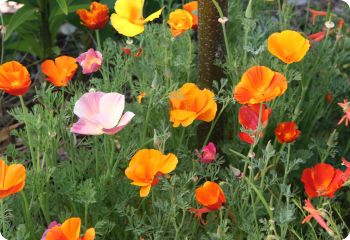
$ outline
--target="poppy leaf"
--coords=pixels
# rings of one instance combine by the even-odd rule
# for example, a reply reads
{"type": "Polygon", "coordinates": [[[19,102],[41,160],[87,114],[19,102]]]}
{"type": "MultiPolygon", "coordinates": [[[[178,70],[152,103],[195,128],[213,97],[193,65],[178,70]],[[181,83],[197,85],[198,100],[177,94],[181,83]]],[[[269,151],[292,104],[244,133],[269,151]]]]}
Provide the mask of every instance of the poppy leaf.
{"type": "Polygon", "coordinates": [[[69,14],[68,13],[68,7],[66,1],[67,0],[56,0],[60,8],[65,15],[69,14]]]}

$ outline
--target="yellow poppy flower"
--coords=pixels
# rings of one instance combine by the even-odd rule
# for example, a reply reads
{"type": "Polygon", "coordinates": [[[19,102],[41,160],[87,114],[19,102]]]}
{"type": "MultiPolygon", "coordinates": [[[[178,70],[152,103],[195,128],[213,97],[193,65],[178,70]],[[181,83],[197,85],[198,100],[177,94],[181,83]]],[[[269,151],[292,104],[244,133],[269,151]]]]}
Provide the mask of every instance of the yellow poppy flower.
{"type": "Polygon", "coordinates": [[[163,9],[163,8],[153,13],[146,18],[144,18],[142,12],[143,12],[144,0],[117,0],[115,4],[115,13],[111,15],[111,23],[114,28],[121,34],[128,37],[132,37],[138,35],[144,31],[144,25],[148,22],[153,20],[159,17],[163,9]]]}

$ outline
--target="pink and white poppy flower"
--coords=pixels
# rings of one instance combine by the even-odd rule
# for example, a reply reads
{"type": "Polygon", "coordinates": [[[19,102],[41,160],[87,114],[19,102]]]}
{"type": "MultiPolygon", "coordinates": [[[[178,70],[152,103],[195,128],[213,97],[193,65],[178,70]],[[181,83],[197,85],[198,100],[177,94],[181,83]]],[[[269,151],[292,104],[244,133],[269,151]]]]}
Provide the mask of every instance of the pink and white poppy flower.
{"type": "Polygon", "coordinates": [[[102,54],[98,51],[93,50],[95,49],[90,48],[87,52],[83,53],[76,59],[79,64],[82,68],[83,70],[83,74],[90,74],[95,72],[99,70],[102,64],[103,58],[102,54]]]}
{"type": "Polygon", "coordinates": [[[111,135],[115,134],[123,129],[131,120],[135,114],[129,111],[123,114],[125,103],[125,96],[121,94],[117,93],[90,92],[84,94],[76,103],[74,108],[74,112],[79,118],[78,122],[74,123],[70,131],[73,133],[85,135],[97,135],[106,134],[111,135]]]}

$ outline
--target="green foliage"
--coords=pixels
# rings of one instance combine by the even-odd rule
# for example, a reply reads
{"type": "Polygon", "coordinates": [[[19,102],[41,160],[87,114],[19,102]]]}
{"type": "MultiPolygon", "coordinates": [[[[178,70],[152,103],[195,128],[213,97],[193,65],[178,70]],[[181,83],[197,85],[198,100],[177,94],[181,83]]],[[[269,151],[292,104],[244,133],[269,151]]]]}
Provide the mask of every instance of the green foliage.
{"type": "MultiPolygon", "coordinates": [[[[104,59],[102,70],[87,79],[79,75],[65,88],[55,88],[43,82],[43,76],[39,75],[35,98],[30,100],[31,109],[15,108],[10,111],[11,115],[26,126],[11,133],[18,141],[8,146],[5,153],[7,160],[24,163],[27,169],[26,185],[23,192],[4,200],[0,214],[0,227],[7,239],[40,239],[48,224],[54,220],[61,222],[70,217],[79,216],[82,220],[83,230],[95,226],[98,239],[265,239],[330,239],[329,235],[312,220],[306,225],[299,224],[307,213],[303,210],[303,201],[306,197],[300,179],[302,170],[319,162],[328,162],[340,168],[340,157],[349,157],[349,128],[335,125],[341,116],[341,110],[336,103],[347,97],[350,91],[349,77],[350,39],[345,33],[340,41],[331,35],[321,43],[314,44],[302,62],[286,66],[269,53],[266,46],[266,40],[269,35],[288,23],[292,16],[291,8],[287,7],[278,13],[284,21],[278,22],[275,15],[265,13],[276,8],[272,3],[254,1],[251,20],[244,17],[244,1],[229,1],[230,20],[227,27],[232,53],[225,63],[219,63],[226,70],[227,78],[213,83],[217,102],[223,106],[221,115],[216,118],[224,118],[225,135],[221,142],[215,142],[219,149],[216,162],[202,165],[195,155],[195,149],[201,148],[197,143],[197,122],[186,128],[173,128],[169,118],[169,94],[187,82],[197,82],[196,45],[195,33],[192,29],[174,40],[165,24],[148,24],[144,33],[133,39],[133,44],[108,38],[103,42],[102,51],[104,59]],[[232,98],[232,92],[245,70],[253,65],[263,65],[285,74],[290,88],[284,95],[269,103],[272,113],[263,137],[256,146],[249,148],[238,139],[239,126],[237,114],[239,106],[232,98]],[[134,112],[136,116],[128,126],[115,136],[77,136],[70,133],[70,127],[76,120],[73,111],[74,103],[87,91],[119,92],[126,95],[126,110],[134,112]],[[140,198],[138,188],[130,184],[124,173],[129,161],[136,151],[143,148],[154,148],[166,153],[174,153],[180,161],[175,171],[162,178],[158,185],[154,186],[148,198],[140,198]],[[195,201],[194,190],[208,180],[220,183],[228,202],[222,209],[205,214],[206,225],[202,225],[188,209],[202,207],[195,201]],[[296,120],[302,134],[294,144],[280,145],[273,135],[277,122],[296,120]],[[143,51],[140,57],[123,54],[122,47],[128,47],[134,50],[141,47],[143,51]],[[323,99],[330,91],[335,98],[330,104],[323,99]],[[142,92],[147,93],[141,103],[136,102],[136,97],[142,92]]],[[[6,37],[6,48],[34,53],[39,58],[43,57],[42,41],[35,26],[39,23],[39,1],[22,1],[27,6],[10,18],[6,37]]],[[[348,221],[350,213],[346,206],[350,203],[346,190],[337,192],[335,199],[319,199],[314,201],[314,205],[323,209],[329,223],[338,238],[349,232],[348,221]]],[[[72,1],[58,0],[50,2],[50,29],[54,46],[58,27],[72,15],[76,9],[87,6],[86,1],[72,1]]],[[[160,6],[179,7],[183,2],[167,1],[160,6]]],[[[158,8],[159,2],[146,4],[148,9],[158,8]]],[[[115,1],[106,1],[111,8],[115,1]]]]}

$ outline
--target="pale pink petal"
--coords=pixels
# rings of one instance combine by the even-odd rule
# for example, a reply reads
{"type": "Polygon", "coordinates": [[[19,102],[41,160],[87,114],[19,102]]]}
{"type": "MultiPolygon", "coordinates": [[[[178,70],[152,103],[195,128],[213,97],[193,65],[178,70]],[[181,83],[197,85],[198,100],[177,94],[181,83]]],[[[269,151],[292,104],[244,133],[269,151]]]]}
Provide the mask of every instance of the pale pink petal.
{"type": "Polygon", "coordinates": [[[82,54],[76,59],[77,61],[83,69],[83,74],[89,74],[95,72],[99,70],[102,64],[103,59],[102,54],[98,51],[93,50],[95,49],[90,48],[88,51],[82,54]]]}
{"type": "Polygon", "coordinates": [[[78,122],[74,123],[70,130],[73,133],[84,135],[99,135],[103,134],[103,131],[101,127],[87,120],[83,119],[79,119],[78,122]]]}
{"type": "Polygon", "coordinates": [[[120,120],[117,126],[113,128],[109,129],[103,129],[104,133],[111,135],[116,133],[123,129],[132,119],[135,115],[134,113],[127,111],[129,112],[124,113],[124,114],[120,120]]]}
{"type": "Polygon", "coordinates": [[[93,92],[89,93],[85,93],[76,103],[74,107],[74,112],[79,118],[88,119],[88,120],[93,119],[94,115],[98,114],[99,112],[99,104],[100,100],[104,94],[103,92],[93,92]]]}
{"type": "Polygon", "coordinates": [[[100,99],[99,106],[100,111],[98,116],[96,116],[96,119],[101,126],[106,129],[110,129],[116,127],[118,124],[123,113],[125,104],[125,99],[124,95],[117,93],[107,93],[100,99]]]}

